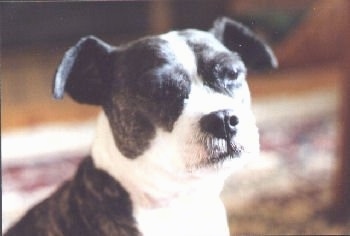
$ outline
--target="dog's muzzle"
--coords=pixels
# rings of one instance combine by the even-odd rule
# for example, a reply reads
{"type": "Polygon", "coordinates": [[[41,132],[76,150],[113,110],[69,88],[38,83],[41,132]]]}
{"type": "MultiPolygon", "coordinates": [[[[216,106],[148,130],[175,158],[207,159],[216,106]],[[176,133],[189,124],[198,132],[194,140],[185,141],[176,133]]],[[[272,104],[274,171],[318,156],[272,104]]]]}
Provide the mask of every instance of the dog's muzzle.
{"type": "Polygon", "coordinates": [[[229,140],[236,134],[239,121],[238,117],[230,110],[223,110],[219,111],[216,111],[208,114],[204,116],[200,119],[200,125],[202,132],[205,132],[212,135],[216,138],[222,139],[229,140]]]}
{"type": "Polygon", "coordinates": [[[200,125],[201,131],[205,134],[205,138],[203,139],[203,143],[205,146],[209,156],[209,162],[214,163],[222,161],[227,158],[233,158],[239,156],[243,150],[242,146],[235,143],[234,141],[237,131],[237,125],[239,124],[239,120],[232,110],[221,110],[219,111],[212,112],[204,116],[200,120],[200,125]]]}

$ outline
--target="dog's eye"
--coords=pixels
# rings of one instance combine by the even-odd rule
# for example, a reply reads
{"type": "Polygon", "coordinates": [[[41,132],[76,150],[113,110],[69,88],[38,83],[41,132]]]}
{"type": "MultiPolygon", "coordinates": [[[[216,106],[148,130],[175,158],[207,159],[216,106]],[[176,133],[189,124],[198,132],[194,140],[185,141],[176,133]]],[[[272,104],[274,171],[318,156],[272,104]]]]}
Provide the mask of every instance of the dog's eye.
{"type": "Polygon", "coordinates": [[[215,77],[219,79],[226,80],[235,80],[239,77],[240,73],[240,70],[229,65],[219,65],[219,64],[215,66],[214,71],[215,77]]]}

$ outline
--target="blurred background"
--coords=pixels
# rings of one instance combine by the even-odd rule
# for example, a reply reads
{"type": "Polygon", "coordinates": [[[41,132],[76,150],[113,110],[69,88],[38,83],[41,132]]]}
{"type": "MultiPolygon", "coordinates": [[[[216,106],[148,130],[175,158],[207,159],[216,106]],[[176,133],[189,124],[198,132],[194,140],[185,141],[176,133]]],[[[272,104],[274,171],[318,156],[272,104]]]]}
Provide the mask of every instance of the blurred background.
{"type": "Polygon", "coordinates": [[[253,233],[258,234],[350,234],[349,207],[350,202],[349,163],[350,154],[348,148],[349,112],[346,103],[349,92],[350,77],[349,60],[350,2],[345,0],[283,0],[190,0],[186,1],[54,2],[14,2],[0,3],[1,45],[1,139],[2,174],[2,226],[4,230],[28,208],[51,192],[64,180],[72,176],[78,163],[88,152],[93,136],[95,119],[100,108],[76,104],[68,96],[59,102],[51,99],[51,86],[53,75],[65,51],[83,36],[93,34],[111,44],[117,45],[145,35],[165,32],[170,30],[188,28],[209,29],[216,18],[225,15],[241,21],[263,37],[274,49],[280,64],[279,69],[259,74],[250,70],[248,79],[251,89],[254,109],[260,131],[261,156],[236,173],[228,180],[222,196],[227,207],[232,235],[253,233]]]}

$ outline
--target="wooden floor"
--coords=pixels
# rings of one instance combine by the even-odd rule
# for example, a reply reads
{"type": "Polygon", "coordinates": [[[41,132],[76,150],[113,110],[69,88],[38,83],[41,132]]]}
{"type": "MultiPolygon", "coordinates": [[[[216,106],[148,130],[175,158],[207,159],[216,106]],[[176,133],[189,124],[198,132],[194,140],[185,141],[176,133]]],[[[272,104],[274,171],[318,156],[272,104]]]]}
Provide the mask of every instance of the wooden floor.
{"type": "MultiPolygon", "coordinates": [[[[1,104],[2,131],[12,130],[16,128],[31,126],[49,122],[56,122],[75,121],[89,119],[95,117],[99,110],[98,107],[76,104],[67,96],[62,100],[59,101],[52,99],[51,94],[52,78],[56,68],[66,48],[60,47],[53,49],[43,47],[39,49],[35,48],[28,48],[12,50],[4,50],[2,59],[3,67],[2,73],[1,92],[2,95],[1,104]]],[[[320,66],[315,68],[292,69],[282,71],[270,72],[263,74],[250,75],[248,80],[251,88],[252,94],[254,100],[269,96],[275,96],[277,100],[279,95],[297,96],[301,93],[307,93],[314,90],[332,88],[336,87],[341,76],[340,70],[335,66],[320,66]]]]}

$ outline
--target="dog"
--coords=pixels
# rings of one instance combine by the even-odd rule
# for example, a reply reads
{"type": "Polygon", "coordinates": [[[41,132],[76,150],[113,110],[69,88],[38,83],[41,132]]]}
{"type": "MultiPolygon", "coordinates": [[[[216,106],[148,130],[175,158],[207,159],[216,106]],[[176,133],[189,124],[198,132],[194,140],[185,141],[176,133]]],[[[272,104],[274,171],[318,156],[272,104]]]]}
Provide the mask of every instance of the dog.
{"type": "Polygon", "coordinates": [[[96,132],[90,155],[83,160],[72,180],[65,182],[56,192],[27,212],[5,235],[49,236],[105,235],[132,236],[136,235],[153,236],[163,235],[192,236],[222,236],[230,235],[225,210],[219,195],[225,180],[239,165],[239,161],[259,154],[259,135],[252,112],[250,94],[246,80],[247,68],[255,70],[271,69],[277,67],[277,60],[269,46],[244,25],[226,17],[216,19],[210,31],[191,29],[172,31],[159,35],[146,37],[118,46],[112,46],[93,36],[84,37],[66,52],[55,74],[53,86],[53,96],[61,100],[66,92],[78,103],[102,106],[102,111],[98,118],[96,132]]]}

